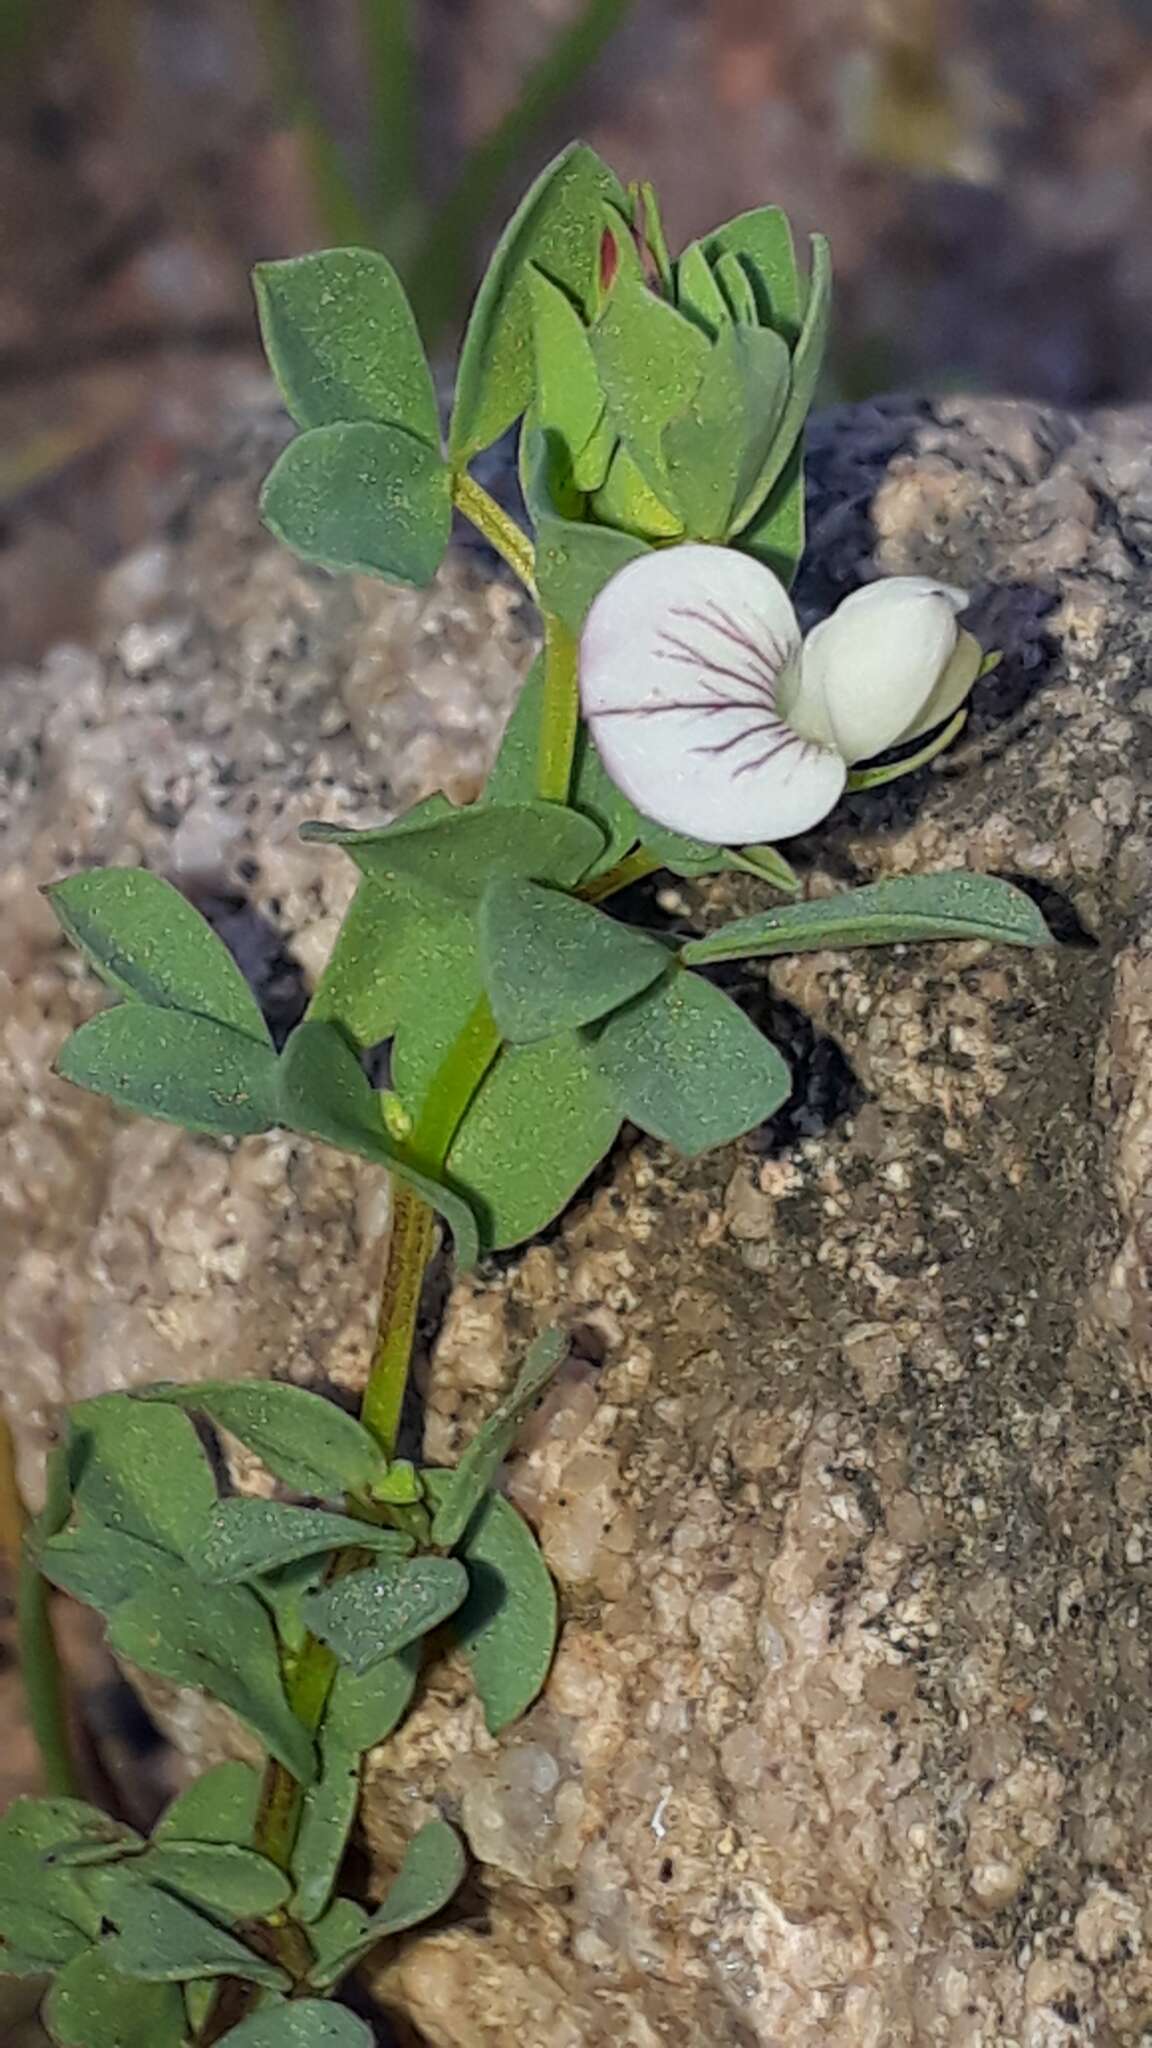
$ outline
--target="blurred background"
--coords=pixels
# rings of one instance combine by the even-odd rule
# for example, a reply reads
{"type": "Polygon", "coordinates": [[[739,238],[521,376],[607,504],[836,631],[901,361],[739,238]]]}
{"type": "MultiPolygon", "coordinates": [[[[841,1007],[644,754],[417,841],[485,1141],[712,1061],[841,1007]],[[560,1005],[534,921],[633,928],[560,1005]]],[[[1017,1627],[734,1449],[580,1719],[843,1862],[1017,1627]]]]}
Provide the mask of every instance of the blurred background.
{"type": "Polygon", "coordinates": [[[187,464],[261,375],[248,281],[252,262],[342,240],[371,240],[388,250],[410,283],[430,342],[447,355],[495,228],[525,182],[562,140],[581,132],[627,177],[655,179],[675,241],[768,198],[832,237],[838,275],[838,324],[827,395],[855,397],[896,386],[976,385],[1078,406],[1150,395],[1152,382],[1152,0],[0,0],[0,657],[31,661],[51,642],[83,635],[98,571],[162,522],[187,464]]]}

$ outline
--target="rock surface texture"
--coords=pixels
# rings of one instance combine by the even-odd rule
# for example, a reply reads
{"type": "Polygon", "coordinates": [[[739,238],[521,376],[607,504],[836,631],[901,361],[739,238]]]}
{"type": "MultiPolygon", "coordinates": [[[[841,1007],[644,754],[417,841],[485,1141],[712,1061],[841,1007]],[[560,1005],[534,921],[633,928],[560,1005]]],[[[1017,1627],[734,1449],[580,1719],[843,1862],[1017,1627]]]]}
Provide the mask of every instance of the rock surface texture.
{"type": "MultiPolygon", "coordinates": [[[[789,1110],[752,1142],[688,1165],[646,1142],[626,1144],[549,1240],[455,1288],[425,1372],[428,1455],[449,1462],[542,1321],[574,1316],[579,1355],[534,1421],[508,1486],[537,1526],[565,1596],[567,1624],[546,1697],[499,1743],[487,1737],[461,1671],[440,1667],[401,1736],[370,1763],[366,1835],[381,1873],[416,1822],[439,1809],[463,1826],[477,1862],[458,1914],[381,1961],[372,1984],[404,2040],[434,2048],[1010,2048],[1133,2047],[1152,2038],[1152,819],[1152,416],[1069,418],[1018,405],[962,401],[878,405],[827,418],[814,434],[811,608],[874,573],[932,571],[975,589],[985,639],[1006,649],[962,744],[939,771],[846,805],[799,859],[813,888],[956,864],[1025,879],[1068,944],[1036,957],[972,946],[805,957],[733,981],[791,1050],[798,1086],[789,1110]]],[[[5,996],[1,1075],[7,1394],[29,1472],[60,1400],[148,1378],[269,1371],[351,1387],[361,1372],[387,1198],[369,1169],[286,1137],[230,1148],[122,1118],[48,1077],[57,1042],[99,999],[35,894],[37,883],[82,864],[143,861],[178,879],[228,931],[283,1021],[319,964],[350,884],[338,855],[294,843],[302,817],[381,815],[440,781],[470,793],[527,661],[532,622],[476,555],[459,554],[429,595],[336,584],[298,567],[258,531],[253,487],[279,429],[259,421],[197,492],[172,543],[126,565],[108,588],[105,641],[6,679],[5,996]]],[[[229,1737],[187,1698],[170,1715],[178,1740],[201,1755],[229,1737]]],[[[745,883],[682,892],[708,920],[756,900],[745,883]]]]}

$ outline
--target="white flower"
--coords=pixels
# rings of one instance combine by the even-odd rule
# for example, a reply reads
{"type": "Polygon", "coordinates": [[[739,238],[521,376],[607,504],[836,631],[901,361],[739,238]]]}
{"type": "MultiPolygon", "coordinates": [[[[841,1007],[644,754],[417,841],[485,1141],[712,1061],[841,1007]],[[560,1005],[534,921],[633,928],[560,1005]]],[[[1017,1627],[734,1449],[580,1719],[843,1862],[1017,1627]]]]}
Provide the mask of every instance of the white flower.
{"type": "Polygon", "coordinates": [[[931,730],[959,709],[978,675],[983,650],[956,618],[968,602],[965,592],[924,577],[893,578],[856,591],[803,641],[789,596],[771,570],[732,548],[686,543],[655,551],[625,566],[604,587],[589,610],[581,643],[580,678],[583,712],[610,777],[644,815],[669,828],[710,843],[737,845],[776,841],[807,830],[829,813],[843,791],[850,766],[931,730]]]}

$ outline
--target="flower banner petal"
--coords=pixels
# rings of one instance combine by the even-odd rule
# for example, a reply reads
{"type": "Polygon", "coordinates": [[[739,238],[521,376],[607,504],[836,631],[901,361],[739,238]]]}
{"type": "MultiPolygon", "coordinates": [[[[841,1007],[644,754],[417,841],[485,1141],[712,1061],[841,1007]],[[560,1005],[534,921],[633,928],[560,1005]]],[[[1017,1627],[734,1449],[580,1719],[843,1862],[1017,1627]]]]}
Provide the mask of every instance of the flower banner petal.
{"type": "Polygon", "coordinates": [[[830,812],[844,787],[845,765],[836,753],[800,737],[781,715],[777,695],[799,657],[799,632],[788,594],[770,570],[735,550],[698,543],[657,550],[617,572],[589,610],[581,645],[581,692],[584,711],[608,774],[644,815],[673,830],[715,844],[773,841],[807,830],[830,812]]]}

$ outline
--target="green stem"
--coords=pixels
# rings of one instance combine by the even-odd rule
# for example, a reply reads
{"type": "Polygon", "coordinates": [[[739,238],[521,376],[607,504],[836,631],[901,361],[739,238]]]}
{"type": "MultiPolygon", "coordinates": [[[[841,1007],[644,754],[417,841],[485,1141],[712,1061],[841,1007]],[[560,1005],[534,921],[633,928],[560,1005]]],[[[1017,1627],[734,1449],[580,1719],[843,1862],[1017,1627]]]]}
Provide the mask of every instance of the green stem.
{"type": "Polygon", "coordinates": [[[535,553],[531,543],[518,525],[466,470],[454,473],[452,487],[455,504],[515,573],[530,595],[535,599],[535,553]]]}
{"type": "MultiPolygon", "coordinates": [[[[18,1483],[12,1434],[6,1418],[0,1413],[0,1544],[16,1575],[16,1616],[21,1668],[28,1716],[39,1755],[45,1790],[51,1796],[78,1796],[80,1792],[70,1736],[66,1688],[52,1619],[51,1590],[38,1569],[27,1517],[18,1483]]],[[[45,1539],[61,1530],[70,1512],[70,1491],[62,1453],[56,1452],[49,1458],[47,1499],[37,1525],[37,1535],[45,1539]]]]}
{"type": "Polygon", "coordinates": [[[573,757],[579,722],[578,668],[578,643],[567,627],[553,615],[545,615],[545,667],[539,741],[537,787],[540,798],[564,804],[569,799],[573,757]]]}
{"type": "Polygon", "coordinates": [[[80,1789],[74,1764],[68,1722],[66,1693],[50,1607],[50,1590],[25,1546],[19,1569],[16,1604],[24,1689],[28,1713],[39,1753],[46,1792],[53,1797],[79,1796],[80,1789]]]}

